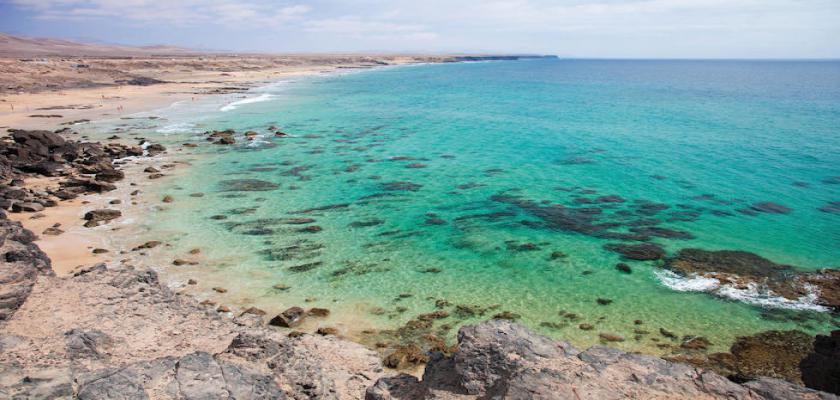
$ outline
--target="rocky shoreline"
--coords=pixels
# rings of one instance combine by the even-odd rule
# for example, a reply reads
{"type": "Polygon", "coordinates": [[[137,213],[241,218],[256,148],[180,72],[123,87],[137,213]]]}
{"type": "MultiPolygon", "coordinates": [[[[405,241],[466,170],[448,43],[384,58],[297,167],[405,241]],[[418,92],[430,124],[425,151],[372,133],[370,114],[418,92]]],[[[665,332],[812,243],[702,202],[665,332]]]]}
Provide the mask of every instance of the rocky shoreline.
{"type": "MultiPolygon", "coordinates": [[[[211,308],[162,285],[154,270],[125,263],[96,264],[76,271],[69,277],[55,277],[48,258],[33,242],[35,235],[1,213],[0,218],[2,262],[0,269],[0,395],[9,398],[272,398],[411,399],[434,398],[818,398],[831,399],[837,396],[804,388],[802,384],[832,393],[840,393],[840,331],[814,338],[798,331],[771,331],[739,339],[728,353],[706,354],[702,337],[681,338],[681,352],[666,360],[598,346],[580,352],[568,344],[544,338],[513,322],[502,312],[494,320],[460,329],[457,346],[402,346],[382,356],[364,346],[341,339],[327,327],[310,334],[293,330],[298,320],[307,315],[316,318],[329,310],[292,308],[274,317],[254,308],[234,312],[211,308]],[[421,380],[385,367],[407,368],[427,363],[421,380]]],[[[143,142],[136,145],[84,143],[66,139],[70,132],[28,131],[11,130],[10,139],[0,143],[1,205],[14,212],[35,213],[81,195],[111,191],[124,176],[120,166],[127,157],[143,157],[166,151],[162,146],[143,142]],[[26,179],[54,178],[58,188],[49,190],[27,188],[26,179]]],[[[716,255],[690,253],[671,260],[669,267],[689,274],[688,263],[697,271],[716,255]]],[[[117,210],[101,209],[86,214],[87,223],[95,226],[119,217],[117,210]]],[[[439,316],[429,314],[402,330],[412,330],[439,316]]],[[[219,144],[234,136],[223,133],[207,135],[219,144]]]]}
{"type": "Polygon", "coordinates": [[[384,368],[376,352],[328,333],[310,334],[264,327],[262,317],[249,311],[230,319],[162,286],[153,270],[97,266],[67,278],[58,278],[45,271],[39,276],[29,297],[13,317],[0,326],[0,393],[5,398],[145,399],[150,398],[194,399],[330,398],[337,399],[435,399],[500,398],[583,399],[625,398],[836,399],[834,395],[818,392],[777,379],[763,377],[739,385],[709,370],[598,346],[580,352],[567,343],[552,341],[510,321],[494,320],[460,329],[457,350],[449,356],[433,353],[421,379],[384,368]]]}

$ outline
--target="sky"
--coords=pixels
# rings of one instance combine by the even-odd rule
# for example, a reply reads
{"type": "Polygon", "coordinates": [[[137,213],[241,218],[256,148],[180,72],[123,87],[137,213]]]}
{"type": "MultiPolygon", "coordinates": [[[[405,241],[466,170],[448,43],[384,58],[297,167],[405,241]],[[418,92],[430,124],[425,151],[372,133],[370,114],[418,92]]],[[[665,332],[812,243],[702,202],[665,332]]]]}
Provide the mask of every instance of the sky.
{"type": "Polygon", "coordinates": [[[253,0],[0,0],[0,32],[33,37],[53,37],[95,42],[137,45],[169,44],[198,49],[244,52],[366,52],[529,53],[552,54],[568,57],[621,58],[840,58],[840,0],[415,0],[297,1],[253,0]]]}

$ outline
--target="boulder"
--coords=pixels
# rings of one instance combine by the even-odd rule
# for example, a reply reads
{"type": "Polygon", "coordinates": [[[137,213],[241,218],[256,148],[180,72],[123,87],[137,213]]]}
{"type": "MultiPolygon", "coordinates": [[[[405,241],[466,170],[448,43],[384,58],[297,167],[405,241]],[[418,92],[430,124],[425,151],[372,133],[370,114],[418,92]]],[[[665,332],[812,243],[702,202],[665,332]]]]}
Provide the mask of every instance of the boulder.
{"type": "Polygon", "coordinates": [[[840,330],[833,330],[830,335],[817,335],[813,343],[813,350],[804,358],[800,364],[801,379],[807,387],[835,394],[840,395],[840,330]]]}
{"type": "Polygon", "coordinates": [[[300,325],[306,317],[306,313],[304,309],[295,306],[287,309],[270,320],[268,325],[290,328],[300,325]]]}
{"type": "Polygon", "coordinates": [[[42,204],[33,202],[17,202],[12,204],[11,209],[12,212],[36,212],[43,211],[45,207],[42,204]]]}
{"type": "Polygon", "coordinates": [[[84,218],[87,222],[83,225],[89,228],[98,226],[106,223],[121,216],[122,215],[119,210],[105,209],[101,209],[97,210],[93,210],[88,212],[84,215],[84,218]]]}

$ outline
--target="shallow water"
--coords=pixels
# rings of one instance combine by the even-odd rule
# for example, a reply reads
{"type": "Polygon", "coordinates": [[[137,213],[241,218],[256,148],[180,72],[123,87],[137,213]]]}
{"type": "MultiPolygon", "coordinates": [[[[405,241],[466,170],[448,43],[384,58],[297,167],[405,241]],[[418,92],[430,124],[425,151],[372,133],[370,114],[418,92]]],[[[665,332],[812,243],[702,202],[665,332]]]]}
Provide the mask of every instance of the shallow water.
{"type": "Polygon", "coordinates": [[[229,289],[224,301],[276,310],[302,303],[333,309],[333,321],[352,333],[369,327],[394,328],[420,313],[433,311],[439,299],[454,305],[494,306],[483,315],[454,315],[440,322],[455,325],[510,311],[539,331],[585,346],[597,343],[600,331],[627,337],[618,347],[657,353],[661,326],[678,334],[706,335],[718,350],[727,348],[736,336],[771,329],[829,330],[839,322],[826,313],[809,311],[809,303],[780,304],[764,298],[726,299],[687,289],[703,289],[703,282],[675,281],[661,275],[655,263],[624,261],[632,267],[630,275],[614,269],[620,257],[602,246],[622,240],[604,237],[652,226],[688,233],[694,239],[650,238],[672,253],[684,247],[745,250],[806,270],[840,265],[840,214],[820,211],[828,202],[840,200],[840,184],[830,183],[840,170],[840,62],[575,61],[540,60],[415,66],[298,80],[261,88],[242,98],[227,98],[223,104],[182,104],[157,113],[165,118],[148,122],[137,132],[172,145],[188,140],[205,142],[197,133],[209,129],[254,130],[264,135],[252,142],[228,147],[207,144],[197,148],[192,168],[156,189],[151,198],[171,194],[177,201],[143,215],[149,238],[164,238],[172,245],[160,259],[184,256],[190,248],[202,248],[201,265],[166,268],[172,283],[198,277],[198,291],[221,285],[229,289]],[[769,201],[791,208],[790,214],[744,213],[752,204],[769,201]],[[259,191],[241,191],[241,179],[255,179],[276,184],[259,191]],[[266,127],[274,124],[294,137],[272,138],[266,127]],[[651,334],[634,338],[635,319],[651,334]],[[293,224],[292,218],[313,218],[315,223],[293,224]],[[582,322],[596,326],[591,332],[577,329],[582,322]],[[292,287],[282,292],[271,287],[278,282],[292,287]],[[300,231],[313,224],[323,228],[317,232],[300,231]]]}

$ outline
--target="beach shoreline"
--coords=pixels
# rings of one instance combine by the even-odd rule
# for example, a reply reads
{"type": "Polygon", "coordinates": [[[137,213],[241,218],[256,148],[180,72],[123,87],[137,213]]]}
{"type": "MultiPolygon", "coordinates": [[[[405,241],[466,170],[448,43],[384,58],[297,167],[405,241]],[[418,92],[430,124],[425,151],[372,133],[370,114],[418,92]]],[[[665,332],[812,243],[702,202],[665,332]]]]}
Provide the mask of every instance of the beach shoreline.
{"type": "MultiPolygon", "coordinates": [[[[189,169],[189,156],[184,157],[178,152],[183,148],[167,144],[170,148],[156,154],[147,151],[142,155],[119,158],[115,157],[113,162],[125,176],[114,183],[115,189],[99,193],[87,193],[36,212],[9,213],[9,219],[20,222],[39,237],[34,243],[41,248],[52,261],[52,269],[59,278],[41,278],[33,290],[35,300],[21,308],[21,318],[14,323],[11,332],[16,335],[24,335],[51,304],[51,293],[56,293],[69,302],[60,308],[62,316],[52,323],[38,329],[39,340],[53,337],[57,332],[73,325],[72,302],[87,301],[78,309],[85,310],[86,321],[110,299],[97,297],[97,292],[78,294],[78,287],[86,287],[107,293],[108,287],[115,280],[143,280],[147,269],[159,272],[169,264],[150,264],[146,253],[154,254],[154,247],[164,248],[170,245],[164,240],[153,245],[148,242],[127,243],[125,233],[137,227],[137,221],[149,207],[165,207],[166,198],[146,196],[147,189],[163,184],[189,169]],[[120,216],[99,226],[86,227],[85,214],[90,211],[104,209],[121,211],[120,216]],[[56,235],[44,234],[51,229],[60,229],[63,233],[56,235]],[[157,173],[163,174],[157,179],[150,178],[157,173]],[[159,171],[150,173],[149,168],[159,171]]],[[[183,298],[196,309],[179,310],[185,319],[202,319],[200,309],[213,317],[213,322],[196,321],[219,330],[211,340],[202,341],[201,330],[203,326],[186,328],[180,325],[168,327],[165,334],[172,337],[180,336],[179,346],[215,354],[223,352],[236,331],[235,325],[278,333],[263,327],[265,321],[262,317],[252,318],[249,314],[263,313],[268,318],[280,310],[247,308],[248,304],[224,304],[226,288],[214,287],[215,297],[196,296],[188,286],[173,285],[155,274],[151,285],[141,287],[139,292],[165,293],[163,303],[171,302],[169,291],[183,298]],[[253,320],[243,321],[246,316],[253,320]]],[[[424,351],[415,346],[395,342],[396,348],[379,348],[378,344],[368,343],[344,333],[341,319],[352,322],[353,316],[329,316],[330,310],[314,307],[305,313],[310,316],[307,322],[296,324],[289,334],[291,340],[301,337],[341,336],[354,342],[353,352],[365,352],[366,362],[372,358],[381,357],[385,365],[420,376],[427,362],[432,370],[442,367],[424,355],[424,351]],[[358,343],[367,344],[367,349],[362,348],[358,343]]],[[[124,107],[119,111],[144,114],[184,99],[182,93],[173,92],[154,86],[137,87],[136,106],[124,107]]],[[[57,128],[48,124],[49,118],[30,118],[23,112],[9,113],[3,123],[22,121],[20,126],[32,129],[57,128]]],[[[102,107],[74,109],[74,114],[61,117],[65,119],[79,118],[93,120],[121,118],[102,107]]],[[[153,356],[185,356],[183,348],[175,348],[152,353],[132,347],[133,354],[120,355],[124,361],[134,362],[153,356]]],[[[34,191],[55,190],[61,178],[26,177],[23,188],[34,191]]],[[[710,368],[722,374],[729,372],[709,359],[694,359],[695,353],[687,353],[672,360],[710,368]]],[[[432,319],[448,317],[445,312],[419,315],[400,329],[413,329],[412,324],[419,326],[432,319]]],[[[96,98],[91,89],[72,89],[85,93],[62,105],[78,100],[96,98]]],[[[447,347],[445,343],[435,343],[437,351],[449,355],[458,351],[457,347],[447,347]]],[[[122,137],[112,143],[127,147],[135,144],[134,138],[122,137]]],[[[491,330],[519,330],[506,322],[498,322],[491,330]]],[[[701,338],[682,338],[690,346],[706,346],[701,338]]],[[[127,332],[110,326],[108,332],[125,340],[127,332]]],[[[313,69],[303,73],[283,75],[280,79],[325,72],[313,69]]],[[[187,263],[200,259],[202,255],[200,250],[180,261],[187,263]]],[[[241,81],[241,85],[251,87],[270,81],[257,79],[253,81],[241,81]]],[[[163,313],[172,312],[168,307],[153,303],[150,307],[161,307],[163,313]]],[[[154,143],[154,138],[141,139],[145,146],[154,143]]],[[[64,133],[67,140],[77,140],[75,135],[64,133]]],[[[532,337],[533,333],[525,332],[520,334],[532,341],[532,337]]],[[[212,136],[220,132],[213,132],[205,136],[214,139],[225,135],[212,136]]],[[[46,96],[43,104],[49,104],[55,97],[46,96]]],[[[271,320],[275,320],[283,314],[299,307],[291,307],[271,320]]],[[[370,385],[375,379],[366,378],[365,385],[370,385]]],[[[612,337],[602,336],[603,341],[614,341],[612,337]]],[[[143,339],[157,335],[147,332],[143,339]]],[[[118,307],[124,307],[126,302],[118,301],[118,307]]],[[[128,317],[115,316],[115,322],[128,317]]],[[[381,376],[382,368],[378,368],[376,376],[381,376]]],[[[733,385],[731,390],[743,390],[733,385]]],[[[124,88],[116,87],[111,89],[118,91],[124,88]]],[[[157,321],[162,327],[167,323],[157,321]]],[[[336,67],[332,72],[342,71],[336,67]]],[[[233,339],[232,348],[238,339],[233,339]]]]}
{"type": "MultiPolygon", "coordinates": [[[[328,57],[322,58],[332,62],[307,65],[273,67],[254,71],[249,69],[200,73],[170,73],[165,71],[157,76],[163,83],[142,86],[134,85],[112,85],[89,88],[71,87],[59,90],[10,93],[0,93],[0,129],[47,130],[60,130],[103,120],[126,119],[136,114],[151,113],[184,102],[198,102],[208,98],[217,98],[229,104],[249,98],[250,90],[289,79],[400,65],[440,62],[440,57],[387,56],[381,65],[371,64],[368,55],[347,59],[342,58],[336,63],[328,57]],[[31,117],[39,114],[61,116],[57,117],[31,117]]],[[[89,194],[73,200],[64,201],[35,214],[10,212],[9,217],[38,235],[37,243],[52,261],[53,268],[59,276],[65,276],[80,268],[96,263],[118,261],[118,257],[131,249],[115,248],[109,234],[111,227],[85,228],[83,216],[87,211],[109,207],[118,209],[125,214],[131,214],[141,196],[128,195],[139,186],[164,183],[169,175],[157,181],[149,182],[142,169],[178,160],[174,155],[163,154],[152,157],[134,157],[124,160],[125,179],[116,183],[117,191],[101,194],[89,194]],[[56,226],[67,233],[60,235],[44,235],[43,231],[56,226]],[[112,204],[113,199],[120,201],[118,205],[112,204]]],[[[60,179],[51,178],[26,179],[25,188],[40,190],[55,187],[60,179]]],[[[131,143],[130,137],[115,140],[120,143],[131,143]]]]}

